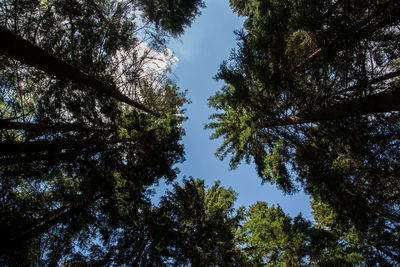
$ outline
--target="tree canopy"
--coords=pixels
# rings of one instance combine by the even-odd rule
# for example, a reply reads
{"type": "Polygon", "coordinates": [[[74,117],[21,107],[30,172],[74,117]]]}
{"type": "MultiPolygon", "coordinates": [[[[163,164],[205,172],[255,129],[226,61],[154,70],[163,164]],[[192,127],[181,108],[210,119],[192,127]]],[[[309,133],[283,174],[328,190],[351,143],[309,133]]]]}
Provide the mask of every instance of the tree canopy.
{"type": "Polygon", "coordinates": [[[57,266],[62,258],[77,257],[77,247],[86,252],[93,250],[100,255],[93,245],[93,240],[103,240],[105,247],[113,245],[118,234],[118,229],[127,219],[143,213],[143,208],[149,205],[149,188],[163,178],[170,182],[176,178],[178,170],[173,166],[185,159],[181,139],[184,133],[180,123],[185,119],[182,106],[187,102],[185,95],[168,76],[173,58],[171,52],[164,47],[170,36],[179,36],[200,12],[203,1],[188,2],[179,17],[184,16],[183,20],[171,19],[168,24],[157,22],[168,20],[176,5],[165,6],[157,19],[145,13],[150,2],[130,1],[7,1],[0,4],[0,33],[2,41],[0,48],[1,94],[0,132],[1,214],[0,229],[3,241],[1,246],[2,264],[18,266],[44,264],[57,266]]]}
{"type": "MultiPolygon", "coordinates": [[[[245,254],[250,260],[252,266],[314,266],[337,265],[347,265],[360,264],[363,258],[361,252],[357,248],[342,237],[333,232],[320,227],[321,224],[313,225],[300,214],[293,219],[283,212],[280,206],[274,206],[268,207],[267,202],[257,202],[249,207],[247,214],[247,219],[243,224],[238,233],[237,237],[245,254]]],[[[325,217],[315,216],[317,222],[325,217]]]]}
{"type": "Polygon", "coordinates": [[[166,261],[178,265],[203,266],[205,263],[210,266],[241,266],[245,261],[235,243],[235,233],[239,226],[242,218],[242,209],[234,210],[234,204],[237,193],[230,188],[221,187],[218,180],[212,187],[207,188],[202,180],[191,178],[183,181],[183,185],[175,184],[173,190],[168,192],[163,196],[158,209],[163,226],[163,239],[160,243],[162,247],[167,248],[166,254],[170,260],[166,261]]]}
{"type": "Polygon", "coordinates": [[[168,48],[169,39],[181,36],[205,7],[205,0],[133,0],[12,0],[0,2],[0,194],[0,265],[9,266],[346,266],[388,266],[400,263],[400,167],[399,163],[400,109],[400,4],[394,0],[357,1],[347,0],[230,0],[231,9],[244,18],[243,29],[236,32],[238,46],[222,64],[215,78],[224,82],[223,87],[209,99],[209,105],[216,110],[206,127],[215,131],[210,138],[222,138],[223,142],[215,154],[222,159],[230,156],[230,168],[235,169],[242,161],[253,162],[262,181],[275,184],[287,195],[303,190],[310,195],[314,219],[308,220],[300,214],[292,219],[280,206],[260,201],[248,207],[236,207],[238,193],[216,181],[209,187],[202,179],[186,178],[180,183],[174,182],[180,170],[175,165],[185,160],[183,144],[186,96],[171,77],[172,64],[177,60],[168,48]],[[153,187],[163,180],[172,187],[155,204],[153,187]]]}
{"type": "Polygon", "coordinates": [[[264,182],[274,183],[286,193],[296,192],[300,184],[304,190],[342,216],[338,225],[353,225],[357,231],[367,233],[362,241],[375,248],[373,255],[397,262],[400,251],[397,246],[399,231],[398,163],[400,97],[399,84],[399,4],[395,1],[366,1],[362,3],[355,1],[288,1],[230,0],[231,8],[245,19],[243,30],[237,32],[238,48],[232,52],[230,59],[222,64],[216,78],[226,83],[209,101],[210,106],[217,110],[206,127],[214,130],[212,138],[222,137],[224,141],[216,153],[222,159],[231,154],[230,166],[235,169],[242,160],[255,162],[258,174],[264,182]]]}

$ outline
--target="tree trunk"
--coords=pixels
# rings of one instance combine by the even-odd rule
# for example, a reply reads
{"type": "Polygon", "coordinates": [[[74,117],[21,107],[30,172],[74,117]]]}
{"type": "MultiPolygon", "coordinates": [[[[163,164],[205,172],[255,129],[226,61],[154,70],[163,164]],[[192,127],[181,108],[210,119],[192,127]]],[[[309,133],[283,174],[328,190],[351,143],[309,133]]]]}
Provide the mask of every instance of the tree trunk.
{"type": "Polygon", "coordinates": [[[88,75],[79,69],[48,53],[36,45],[29,42],[20,37],[3,27],[0,27],[0,35],[1,39],[0,46],[0,54],[20,61],[25,64],[29,65],[61,78],[61,77],[69,81],[74,81],[83,85],[86,85],[94,90],[105,94],[140,110],[153,115],[158,116],[155,112],[149,109],[142,104],[135,101],[124,95],[112,84],[107,84],[104,82],[88,75]]]}
{"type": "Polygon", "coordinates": [[[47,214],[41,218],[35,220],[27,230],[21,229],[18,233],[14,232],[9,235],[0,247],[1,251],[8,250],[12,250],[23,242],[31,239],[47,231],[53,227],[57,224],[70,218],[75,213],[81,212],[90,205],[103,196],[103,194],[100,194],[89,199],[83,200],[79,200],[74,203],[68,203],[61,207],[55,210],[51,211],[47,214]]]}
{"type": "Polygon", "coordinates": [[[0,143],[0,155],[11,155],[32,153],[41,152],[46,152],[53,151],[57,152],[63,149],[71,149],[75,148],[79,149],[84,148],[88,148],[97,145],[101,145],[121,143],[132,141],[134,140],[132,139],[109,138],[104,140],[103,139],[81,140],[70,140],[48,141],[20,142],[8,142],[0,143]]]}
{"type": "Polygon", "coordinates": [[[20,156],[0,158],[0,166],[10,165],[23,164],[37,162],[41,161],[45,161],[50,164],[53,163],[58,164],[62,161],[66,161],[75,159],[79,156],[83,155],[87,156],[92,154],[93,155],[99,152],[107,150],[105,149],[100,149],[96,148],[96,150],[87,150],[89,151],[75,150],[58,153],[50,153],[37,155],[37,154],[32,155],[20,156]]]}
{"type": "Polygon", "coordinates": [[[95,129],[89,128],[84,125],[75,123],[71,124],[53,124],[35,123],[31,123],[15,122],[4,119],[0,119],[0,129],[5,129],[22,130],[36,132],[54,132],[61,131],[66,132],[70,131],[81,132],[104,132],[111,131],[111,129],[95,129]]]}
{"type": "MultiPolygon", "coordinates": [[[[135,255],[135,260],[133,261],[132,266],[139,266],[139,263],[142,258],[143,254],[144,251],[148,241],[146,237],[143,237],[143,240],[141,240],[140,245],[139,251],[138,252],[136,256],[135,255]]],[[[145,235],[144,233],[143,235],[145,235]]]]}
{"type": "Polygon", "coordinates": [[[380,251],[387,256],[394,260],[398,263],[400,263],[400,256],[397,255],[393,253],[389,250],[377,244],[374,245],[374,246],[376,249],[380,251]]]}
{"type": "Polygon", "coordinates": [[[290,116],[283,118],[265,122],[256,123],[255,128],[266,128],[291,125],[309,123],[313,123],[341,119],[349,117],[365,115],[385,112],[400,111],[400,89],[396,88],[392,92],[386,93],[382,93],[371,95],[361,98],[348,101],[341,103],[335,104],[330,107],[324,108],[316,111],[304,113],[298,116],[290,116]]]}

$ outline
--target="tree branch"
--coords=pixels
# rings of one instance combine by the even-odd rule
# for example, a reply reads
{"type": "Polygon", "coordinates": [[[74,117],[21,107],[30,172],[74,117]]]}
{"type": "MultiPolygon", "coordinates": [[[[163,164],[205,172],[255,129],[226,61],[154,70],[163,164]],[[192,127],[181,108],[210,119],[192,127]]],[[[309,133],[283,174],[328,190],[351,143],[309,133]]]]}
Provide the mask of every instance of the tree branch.
{"type": "Polygon", "coordinates": [[[38,46],[27,41],[13,33],[4,27],[0,27],[0,36],[2,41],[0,43],[0,54],[17,60],[23,63],[42,70],[49,74],[64,78],[71,81],[75,81],[81,84],[89,87],[96,91],[100,92],[116,99],[146,113],[156,116],[160,116],[157,113],[149,109],[142,104],[137,102],[122,94],[113,84],[109,84],[90,76],[79,69],[54,56],[49,54],[38,46]]]}
{"type": "Polygon", "coordinates": [[[44,132],[48,131],[52,132],[63,131],[91,132],[98,132],[111,131],[111,129],[102,129],[90,128],[85,126],[81,124],[74,123],[68,124],[54,124],[36,123],[14,122],[7,119],[0,119],[0,129],[19,130],[31,131],[38,132],[44,132]]]}
{"type": "Polygon", "coordinates": [[[400,111],[400,88],[395,88],[392,92],[386,93],[380,93],[363,97],[364,98],[355,99],[332,105],[333,106],[310,112],[304,113],[298,116],[294,115],[279,119],[263,122],[256,123],[254,128],[266,128],[299,124],[320,122],[341,119],[348,117],[358,116],[385,112],[400,111]]]}

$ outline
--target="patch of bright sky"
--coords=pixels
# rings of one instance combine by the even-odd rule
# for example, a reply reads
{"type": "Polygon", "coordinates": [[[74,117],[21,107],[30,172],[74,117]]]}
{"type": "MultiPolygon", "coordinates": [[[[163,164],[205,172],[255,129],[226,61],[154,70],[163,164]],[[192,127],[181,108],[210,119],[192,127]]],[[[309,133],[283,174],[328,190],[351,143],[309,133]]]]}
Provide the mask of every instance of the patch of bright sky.
{"type": "MultiPolygon", "coordinates": [[[[186,106],[188,119],[183,125],[186,131],[186,135],[183,140],[186,153],[186,162],[177,166],[181,171],[179,183],[184,176],[204,179],[208,186],[213,185],[215,180],[220,180],[223,187],[231,187],[239,194],[235,206],[248,206],[258,201],[267,201],[269,205],[278,204],[282,207],[284,211],[293,217],[301,212],[306,218],[312,219],[308,196],[301,192],[291,196],[286,196],[273,185],[267,184],[261,185],[261,180],[257,175],[253,164],[248,165],[243,163],[235,170],[229,171],[228,160],[221,161],[213,154],[222,142],[222,140],[209,140],[212,131],[203,129],[205,124],[209,122],[208,117],[215,111],[208,107],[207,99],[214,94],[224,84],[213,79],[222,61],[228,59],[231,49],[236,48],[236,40],[233,31],[241,28],[244,19],[231,12],[228,0],[208,0],[206,8],[202,10],[202,15],[196,19],[192,26],[186,30],[185,34],[178,40],[171,42],[169,47],[179,59],[173,70],[180,88],[189,90],[188,96],[193,103],[186,106]]],[[[165,189],[171,187],[162,184],[156,189],[157,193],[156,198],[164,194],[165,189]]]]}

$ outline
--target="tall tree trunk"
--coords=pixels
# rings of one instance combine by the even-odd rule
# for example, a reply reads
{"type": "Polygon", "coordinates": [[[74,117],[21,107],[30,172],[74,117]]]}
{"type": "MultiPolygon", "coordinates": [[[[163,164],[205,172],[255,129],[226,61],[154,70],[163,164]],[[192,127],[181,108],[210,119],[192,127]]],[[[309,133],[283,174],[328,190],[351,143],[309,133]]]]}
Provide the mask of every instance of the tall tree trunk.
{"type": "Polygon", "coordinates": [[[80,150],[69,150],[66,152],[55,153],[51,153],[36,155],[38,154],[32,154],[23,156],[17,155],[19,156],[0,158],[0,166],[11,165],[23,164],[36,162],[45,161],[50,164],[54,163],[58,164],[63,161],[66,161],[75,159],[79,156],[86,156],[93,155],[100,152],[107,150],[107,148],[102,149],[98,148],[94,150],[88,150],[84,151],[80,150]]]}
{"type": "MultiPolygon", "coordinates": [[[[139,264],[140,260],[144,260],[141,258],[143,257],[143,253],[146,247],[148,241],[146,237],[143,237],[143,240],[141,240],[140,245],[140,247],[135,257],[135,259],[132,264],[134,266],[139,266],[139,264]]],[[[144,234],[143,234],[141,235],[146,235],[144,234]]]]}
{"type": "Polygon", "coordinates": [[[266,128],[291,125],[309,123],[313,123],[334,120],[341,119],[349,117],[395,111],[400,111],[400,88],[395,88],[392,92],[386,93],[382,93],[371,95],[361,98],[343,102],[316,111],[310,112],[297,116],[289,116],[284,118],[263,122],[256,123],[254,128],[266,128]]]}
{"type": "Polygon", "coordinates": [[[111,131],[111,129],[103,129],[89,128],[82,124],[73,123],[69,124],[51,124],[37,123],[15,122],[8,120],[4,119],[0,119],[0,129],[7,129],[22,130],[36,132],[51,132],[62,131],[66,132],[70,131],[83,132],[104,132],[111,131]]]}
{"type": "Polygon", "coordinates": [[[153,115],[158,116],[155,112],[149,109],[142,104],[137,102],[122,94],[113,84],[109,84],[90,76],[79,69],[48,53],[36,45],[29,42],[20,37],[3,27],[0,27],[0,54],[20,61],[25,64],[29,65],[42,70],[49,74],[64,78],[69,81],[74,81],[83,85],[86,85],[94,90],[105,94],[140,110],[153,115]]]}
{"type": "Polygon", "coordinates": [[[71,149],[75,148],[79,149],[84,148],[88,148],[97,145],[103,145],[121,143],[133,141],[133,139],[110,138],[108,139],[100,139],[78,140],[69,140],[47,141],[21,142],[8,142],[0,143],[0,155],[9,155],[24,154],[40,152],[59,151],[63,149],[71,149]]]}

